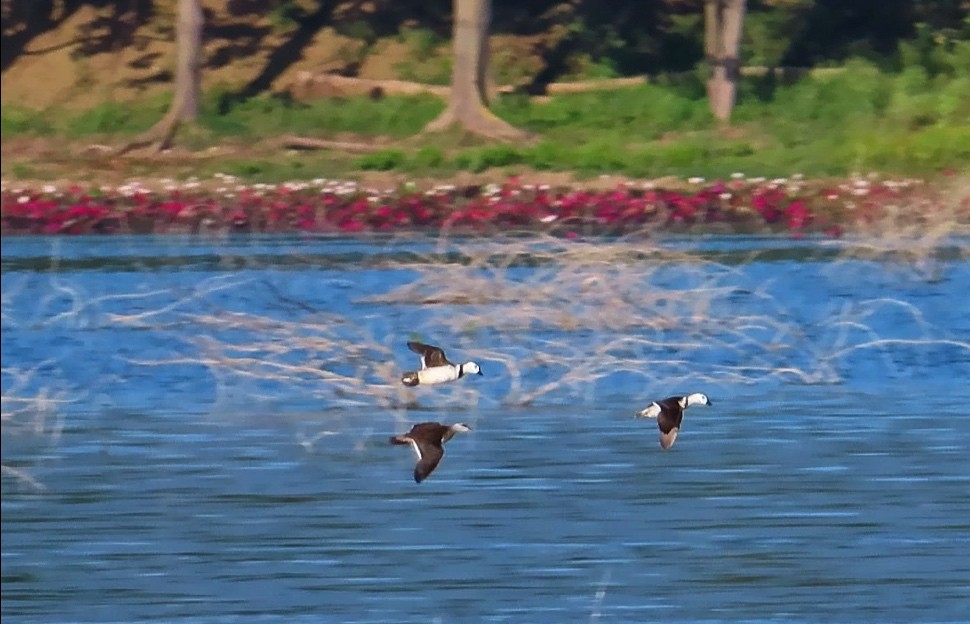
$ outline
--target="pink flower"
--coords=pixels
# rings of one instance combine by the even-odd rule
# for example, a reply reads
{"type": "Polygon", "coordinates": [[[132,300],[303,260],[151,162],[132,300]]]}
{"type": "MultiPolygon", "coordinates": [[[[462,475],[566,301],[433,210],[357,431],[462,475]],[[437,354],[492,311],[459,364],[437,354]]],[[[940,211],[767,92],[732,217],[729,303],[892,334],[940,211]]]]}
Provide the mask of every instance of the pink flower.
{"type": "Polygon", "coordinates": [[[811,219],[811,214],[801,201],[796,200],[791,203],[785,211],[788,219],[788,228],[792,230],[800,230],[804,228],[811,219]]]}
{"type": "Polygon", "coordinates": [[[362,222],[348,219],[344,221],[339,224],[339,230],[346,232],[359,232],[364,230],[366,228],[362,222]]]}

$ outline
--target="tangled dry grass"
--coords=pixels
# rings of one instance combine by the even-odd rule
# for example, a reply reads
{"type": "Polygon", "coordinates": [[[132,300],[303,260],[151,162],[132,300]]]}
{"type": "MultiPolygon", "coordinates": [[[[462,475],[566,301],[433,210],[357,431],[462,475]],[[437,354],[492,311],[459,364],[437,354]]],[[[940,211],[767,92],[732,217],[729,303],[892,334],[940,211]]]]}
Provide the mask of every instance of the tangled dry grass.
{"type": "MultiPolygon", "coordinates": [[[[52,361],[46,361],[30,369],[0,368],[4,389],[0,403],[0,417],[5,445],[8,438],[16,438],[28,444],[47,446],[56,444],[60,439],[65,423],[63,406],[72,400],[63,392],[55,390],[45,384],[37,384],[42,369],[51,365],[52,361]]],[[[35,490],[42,490],[46,486],[32,476],[27,466],[14,462],[7,463],[6,457],[1,465],[3,476],[35,490]]]]}
{"type": "MultiPolygon", "coordinates": [[[[196,328],[181,355],[163,360],[131,360],[140,365],[204,365],[218,384],[245,379],[254,398],[269,399],[285,391],[313,397],[332,406],[369,406],[392,410],[414,405],[420,395],[399,385],[401,370],[415,364],[402,343],[413,336],[445,344],[454,360],[472,356],[502,381],[485,391],[473,384],[458,384],[439,389],[435,399],[467,408],[486,398],[513,405],[562,400],[593,401],[599,392],[619,382],[647,388],[695,383],[742,384],[775,380],[780,383],[834,384],[844,380],[843,362],[861,349],[873,352],[892,368],[891,348],[947,346],[970,351],[970,343],[941,334],[916,306],[891,297],[854,300],[837,307],[824,319],[803,317],[776,293],[771,280],[756,284],[742,271],[743,261],[659,245],[644,239],[576,240],[533,236],[486,239],[441,239],[425,252],[385,258],[381,266],[390,273],[413,276],[380,292],[355,299],[345,311],[323,310],[273,294],[278,305],[297,309],[281,319],[240,310],[182,314],[180,321],[196,328]],[[898,330],[887,335],[872,322],[892,307],[899,322],[898,330]],[[389,324],[375,318],[395,319],[389,324]]],[[[854,247],[845,250],[846,258],[860,252],[854,247]]]]}
{"type": "Polygon", "coordinates": [[[960,178],[955,180],[936,197],[908,198],[905,202],[889,201],[879,205],[879,210],[869,215],[865,220],[864,234],[858,234],[842,241],[828,241],[823,244],[839,249],[841,258],[858,259],[893,263],[905,271],[920,279],[933,280],[938,278],[943,266],[941,261],[966,260],[970,255],[970,246],[955,241],[965,241],[970,235],[970,178],[960,178]]]}

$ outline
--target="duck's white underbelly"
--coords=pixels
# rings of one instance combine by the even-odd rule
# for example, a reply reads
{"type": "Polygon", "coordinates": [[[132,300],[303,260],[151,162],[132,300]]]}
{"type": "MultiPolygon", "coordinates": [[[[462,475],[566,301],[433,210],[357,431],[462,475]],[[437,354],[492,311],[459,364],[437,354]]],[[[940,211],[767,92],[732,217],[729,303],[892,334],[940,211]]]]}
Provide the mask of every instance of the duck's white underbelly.
{"type": "Polygon", "coordinates": [[[421,385],[430,385],[448,382],[458,379],[458,368],[454,366],[438,366],[424,369],[418,371],[419,381],[421,385]]]}

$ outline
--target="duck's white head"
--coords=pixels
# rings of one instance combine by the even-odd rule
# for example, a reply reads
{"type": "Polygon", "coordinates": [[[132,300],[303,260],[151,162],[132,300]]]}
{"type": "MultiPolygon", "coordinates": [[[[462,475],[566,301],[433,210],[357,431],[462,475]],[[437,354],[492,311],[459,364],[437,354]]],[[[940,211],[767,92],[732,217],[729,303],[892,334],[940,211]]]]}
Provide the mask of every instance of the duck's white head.
{"type": "Polygon", "coordinates": [[[461,365],[462,373],[465,374],[472,374],[483,375],[483,374],[478,364],[472,361],[470,361],[461,365]]]}
{"type": "Polygon", "coordinates": [[[448,442],[451,439],[459,432],[467,432],[471,430],[469,426],[463,423],[456,423],[449,426],[447,432],[446,430],[442,436],[442,443],[448,442]]]}
{"type": "Polygon", "coordinates": [[[701,393],[692,393],[685,398],[684,408],[694,405],[711,405],[711,401],[709,399],[705,394],[701,393]]]}

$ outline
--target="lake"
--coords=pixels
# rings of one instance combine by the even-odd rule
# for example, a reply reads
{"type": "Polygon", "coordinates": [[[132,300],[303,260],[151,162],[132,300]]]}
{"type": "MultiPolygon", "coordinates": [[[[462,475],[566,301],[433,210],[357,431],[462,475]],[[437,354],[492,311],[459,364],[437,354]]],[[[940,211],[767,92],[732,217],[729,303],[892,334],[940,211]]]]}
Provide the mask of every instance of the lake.
{"type": "Polygon", "coordinates": [[[970,239],[953,237],[922,246],[912,241],[794,240],[770,235],[559,240],[545,237],[474,238],[245,236],[216,238],[170,237],[5,238],[2,245],[3,475],[2,516],[2,615],[7,622],[780,622],[967,622],[970,594],[970,239]],[[485,375],[438,387],[405,389],[398,379],[418,363],[404,343],[411,338],[442,345],[453,361],[478,361],[485,375]],[[387,439],[425,420],[468,423],[473,430],[451,439],[439,468],[421,485],[413,482],[413,453],[387,439]],[[655,422],[632,417],[652,400],[697,391],[710,395],[712,406],[690,408],[675,446],[661,450],[655,422]]]}

